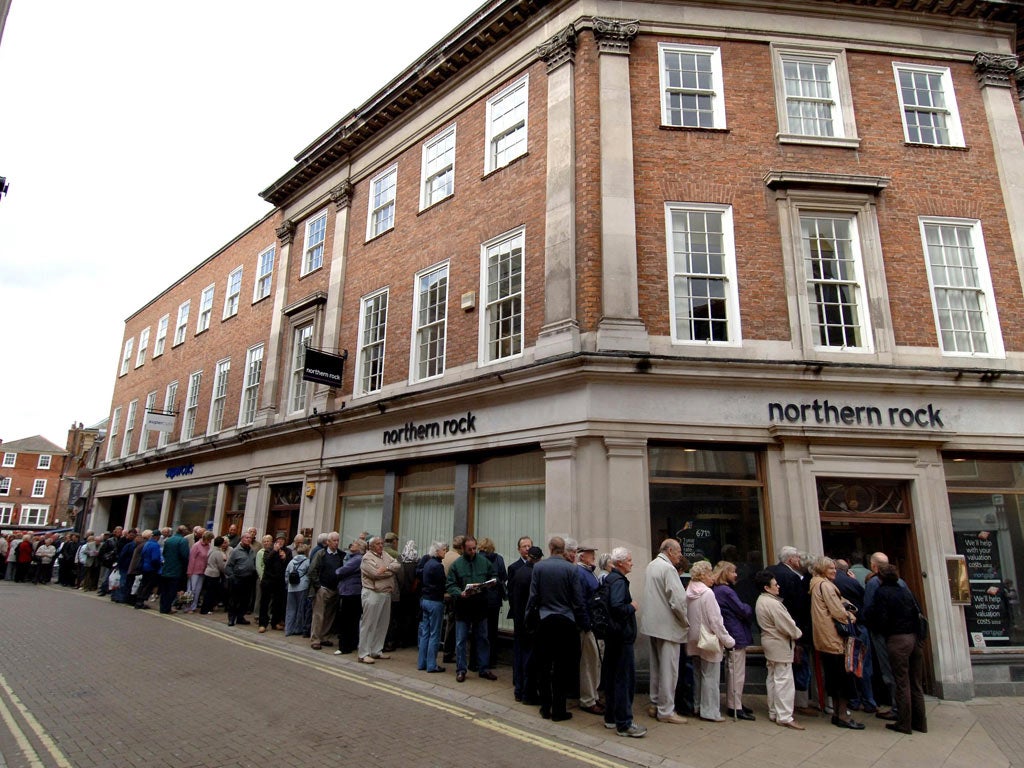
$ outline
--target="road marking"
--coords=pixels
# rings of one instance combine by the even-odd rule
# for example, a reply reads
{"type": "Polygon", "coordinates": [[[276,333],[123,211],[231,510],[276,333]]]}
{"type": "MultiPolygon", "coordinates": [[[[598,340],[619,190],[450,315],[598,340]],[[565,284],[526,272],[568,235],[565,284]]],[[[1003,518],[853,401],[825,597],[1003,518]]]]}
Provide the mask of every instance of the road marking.
{"type": "MultiPolygon", "coordinates": [[[[0,676],[0,686],[28,725],[59,768],[73,768],[71,764],[59,749],[56,744],[34,716],[22,703],[1,673],[0,676]]],[[[0,715],[8,727],[32,768],[43,768],[43,762],[14,718],[12,713],[4,701],[0,698],[0,715]]]]}
{"type": "Polygon", "coordinates": [[[381,691],[445,712],[487,729],[599,768],[622,768],[622,762],[609,760],[586,750],[561,743],[532,731],[489,717],[481,717],[479,713],[459,705],[439,700],[427,694],[406,689],[394,684],[378,680],[371,680],[353,672],[301,657],[289,652],[269,647],[215,630],[175,616],[161,615],[160,619],[166,619],[226,641],[320,671],[355,684],[381,691]]]}

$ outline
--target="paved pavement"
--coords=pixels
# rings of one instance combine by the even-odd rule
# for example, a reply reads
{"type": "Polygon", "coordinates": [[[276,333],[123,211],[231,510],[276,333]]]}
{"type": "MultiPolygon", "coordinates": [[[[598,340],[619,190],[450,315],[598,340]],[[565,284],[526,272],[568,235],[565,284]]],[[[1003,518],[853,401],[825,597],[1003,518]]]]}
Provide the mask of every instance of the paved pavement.
{"type": "Polygon", "coordinates": [[[636,697],[637,720],[650,730],[644,739],[624,739],[605,729],[599,717],[575,711],[573,720],[557,724],[541,719],[536,709],[513,701],[510,668],[499,666],[497,683],[470,676],[464,684],[455,683],[453,664],[445,675],[417,672],[415,649],[402,649],[370,668],[351,657],[310,649],[307,640],[274,632],[258,635],[255,626],[227,628],[224,616],[161,616],[155,611],[139,612],[90,595],[55,587],[0,584],[0,768],[91,766],[295,766],[372,764],[414,766],[632,765],[697,768],[854,767],[998,768],[1024,765],[1024,700],[1013,698],[976,699],[968,703],[928,700],[929,734],[905,736],[886,731],[883,721],[866,717],[867,731],[853,733],[830,726],[827,718],[803,719],[805,733],[781,729],[767,720],[763,697],[746,697],[758,716],[756,722],[661,724],[644,716],[646,695],[636,697]],[[456,757],[460,744],[471,760],[456,757]]]}

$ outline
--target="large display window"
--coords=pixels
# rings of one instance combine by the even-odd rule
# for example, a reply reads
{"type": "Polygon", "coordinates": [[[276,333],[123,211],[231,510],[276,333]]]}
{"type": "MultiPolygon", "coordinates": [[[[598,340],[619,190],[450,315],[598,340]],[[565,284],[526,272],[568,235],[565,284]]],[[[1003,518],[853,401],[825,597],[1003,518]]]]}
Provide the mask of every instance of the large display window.
{"type": "Polygon", "coordinates": [[[419,555],[425,554],[433,540],[450,541],[454,525],[455,489],[455,463],[436,463],[410,466],[401,475],[398,490],[398,533],[400,545],[404,547],[409,540],[414,541],[419,555]]]}
{"type": "Polygon", "coordinates": [[[380,536],[382,523],[385,476],[384,470],[363,472],[353,472],[347,477],[342,486],[341,497],[340,522],[336,527],[341,537],[341,546],[345,548],[364,531],[380,536]]]}
{"type": "Polygon", "coordinates": [[[944,464],[956,551],[966,558],[971,604],[964,609],[970,645],[974,650],[1024,645],[1024,633],[1019,592],[1021,580],[1024,575],[1024,460],[991,458],[946,457],[944,464]]]}
{"type": "Polygon", "coordinates": [[[181,525],[187,525],[190,530],[197,526],[205,528],[212,527],[216,507],[217,485],[205,485],[196,487],[179,489],[175,494],[175,503],[172,518],[174,526],[181,525]]]}
{"type": "Polygon", "coordinates": [[[153,492],[140,495],[138,502],[138,508],[137,521],[135,526],[140,533],[145,530],[156,530],[159,524],[162,506],[163,496],[163,492],[153,492]]]}

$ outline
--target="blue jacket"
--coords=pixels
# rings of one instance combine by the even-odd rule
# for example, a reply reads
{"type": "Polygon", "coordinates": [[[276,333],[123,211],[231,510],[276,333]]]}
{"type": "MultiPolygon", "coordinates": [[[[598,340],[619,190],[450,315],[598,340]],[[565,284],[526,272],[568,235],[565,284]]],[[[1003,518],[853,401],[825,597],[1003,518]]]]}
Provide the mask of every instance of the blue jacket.
{"type": "Polygon", "coordinates": [[[713,586],[713,591],[720,608],[725,628],[728,633],[736,641],[735,648],[740,649],[749,646],[752,642],[751,622],[753,618],[753,609],[747,604],[742,602],[733,588],[725,584],[713,586]]]}
{"type": "Polygon", "coordinates": [[[156,538],[151,538],[143,547],[141,559],[141,570],[142,574],[151,573],[159,574],[162,566],[162,554],[160,545],[156,538]]]}
{"type": "Polygon", "coordinates": [[[351,553],[342,566],[336,569],[337,581],[337,590],[340,596],[350,596],[360,595],[362,587],[360,569],[364,553],[351,553]]]}
{"type": "Polygon", "coordinates": [[[446,587],[446,578],[441,558],[431,557],[424,564],[422,574],[422,598],[433,601],[443,601],[446,587]]]}

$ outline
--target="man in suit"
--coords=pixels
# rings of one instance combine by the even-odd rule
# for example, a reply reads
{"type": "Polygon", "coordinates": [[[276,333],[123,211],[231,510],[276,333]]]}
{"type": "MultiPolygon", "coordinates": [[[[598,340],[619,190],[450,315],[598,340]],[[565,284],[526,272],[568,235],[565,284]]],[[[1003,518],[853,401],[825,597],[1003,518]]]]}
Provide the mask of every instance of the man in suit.
{"type": "Polygon", "coordinates": [[[535,652],[541,716],[558,722],[572,718],[565,707],[572,677],[578,668],[580,655],[579,628],[590,629],[583,604],[582,593],[576,566],[569,559],[575,560],[575,551],[567,549],[565,539],[554,535],[549,541],[550,557],[536,564],[533,569],[527,612],[536,611],[539,616],[539,622],[535,652]]]}
{"type": "Polygon", "coordinates": [[[508,587],[510,610],[509,614],[513,621],[513,679],[515,700],[526,704],[535,705],[539,703],[536,678],[531,660],[534,644],[534,633],[536,628],[528,626],[526,611],[529,598],[533,566],[542,559],[543,553],[539,547],[530,546],[527,552],[527,562],[519,561],[512,566],[520,565],[513,571],[510,567],[508,587]]]}
{"type": "MultiPolygon", "coordinates": [[[[509,565],[507,571],[508,583],[511,583],[516,571],[521,568],[530,565],[529,555],[529,551],[533,546],[533,540],[528,536],[523,536],[518,539],[517,548],[519,555],[519,559],[509,565]]],[[[508,617],[512,616],[511,609],[508,617]]]]}
{"type": "Polygon", "coordinates": [[[810,599],[804,584],[800,551],[793,546],[785,546],[780,549],[778,563],[768,568],[772,573],[780,587],[780,595],[787,610],[803,633],[794,650],[793,674],[796,691],[795,704],[795,711],[805,716],[812,717],[817,716],[818,710],[809,705],[809,689],[811,673],[811,659],[813,634],[810,617],[810,599]]]}
{"type": "Polygon", "coordinates": [[[664,723],[683,724],[688,720],[675,713],[675,691],[678,675],[681,644],[686,641],[689,625],[687,619],[686,595],[677,568],[683,557],[679,542],[674,539],[667,539],[660,545],[659,554],[647,566],[643,606],[640,622],[640,631],[648,636],[651,644],[650,664],[650,694],[653,716],[664,723]]]}

